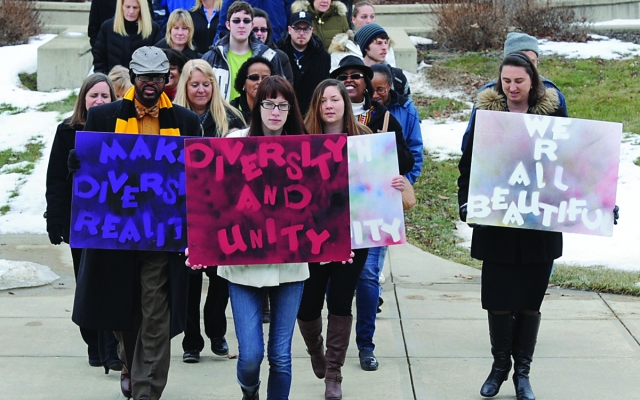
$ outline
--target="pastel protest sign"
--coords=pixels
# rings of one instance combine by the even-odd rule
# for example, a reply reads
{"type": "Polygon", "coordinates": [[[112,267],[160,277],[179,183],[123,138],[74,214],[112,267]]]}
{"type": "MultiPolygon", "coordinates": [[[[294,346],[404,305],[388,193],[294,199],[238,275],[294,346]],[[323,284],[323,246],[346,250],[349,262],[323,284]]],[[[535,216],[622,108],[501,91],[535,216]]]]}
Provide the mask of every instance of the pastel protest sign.
{"type": "Polygon", "coordinates": [[[74,174],[70,243],[72,247],[134,250],[171,251],[182,251],[186,246],[186,200],[183,152],[184,138],[171,136],[118,134],[90,132],[76,132],[76,152],[82,167],[74,174]]]}
{"type": "Polygon", "coordinates": [[[273,137],[217,138],[186,139],[185,146],[188,238],[191,263],[207,265],[232,265],[342,260],[348,260],[350,251],[348,167],[346,135],[294,135],[273,137]]]}
{"type": "Polygon", "coordinates": [[[392,178],[399,175],[395,136],[393,132],[372,134],[348,137],[349,161],[349,178],[351,229],[352,249],[375,247],[405,243],[406,241],[401,192],[391,186],[392,178]]]}
{"type": "Polygon", "coordinates": [[[576,233],[605,236],[611,236],[613,225],[613,209],[615,205],[622,127],[619,123],[491,111],[478,111],[476,120],[470,180],[467,222],[488,225],[576,233]]]}

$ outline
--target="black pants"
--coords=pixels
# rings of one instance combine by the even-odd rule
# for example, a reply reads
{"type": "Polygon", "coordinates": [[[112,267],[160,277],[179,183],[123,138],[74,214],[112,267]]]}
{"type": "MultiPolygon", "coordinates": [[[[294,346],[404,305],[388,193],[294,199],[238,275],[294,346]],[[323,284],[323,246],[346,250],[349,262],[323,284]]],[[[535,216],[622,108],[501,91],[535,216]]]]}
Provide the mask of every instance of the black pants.
{"type": "MultiPolygon", "coordinates": [[[[102,365],[108,365],[118,359],[117,350],[118,342],[112,331],[101,331],[80,327],[80,332],[82,337],[88,348],[88,355],[90,364],[95,366],[102,365]]],[[[82,253],[82,248],[71,248],[71,251],[75,277],[77,283],[77,279],[82,253]]]]}
{"type": "Polygon", "coordinates": [[[326,295],[328,312],[332,315],[341,316],[352,316],[352,304],[356,287],[368,255],[368,249],[354,250],[353,264],[343,264],[339,262],[332,262],[327,264],[309,263],[310,277],[305,282],[304,289],[298,315],[299,319],[306,322],[312,321],[320,317],[326,295]]]}
{"type": "MultiPolygon", "coordinates": [[[[209,284],[203,312],[204,325],[206,337],[215,338],[225,336],[227,329],[226,310],[229,298],[228,281],[218,276],[216,267],[209,267],[203,271],[209,278],[209,284]]],[[[202,291],[203,275],[202,270],[198,271],[193,271],[189,276],[189,284],[187,306],[187,322],[182,343],[183,350],[186,351],[192,350],[203,351],[205,343],[200,331],[200,304],[202,291]]]]}

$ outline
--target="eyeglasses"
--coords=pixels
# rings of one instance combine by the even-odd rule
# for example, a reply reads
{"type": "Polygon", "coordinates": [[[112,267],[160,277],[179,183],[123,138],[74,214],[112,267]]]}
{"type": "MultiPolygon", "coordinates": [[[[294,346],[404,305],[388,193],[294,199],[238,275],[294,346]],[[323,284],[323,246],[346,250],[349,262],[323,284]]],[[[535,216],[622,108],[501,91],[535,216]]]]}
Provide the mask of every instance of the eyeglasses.
{"type": "Polygon", "coordinates": [[[253,81],[260,81],[265,79],[269,77],[269,75],[262,75],[256,74],[252,74],[247,76],[247,79],[253,81]]]}
{"type": "Polygon", "coordinates": [[[251,30],[255,33],[261,32],[262,33],[266,33],[268,32],[268,28],[262,27],[255,27],[251,30]]]}
{"type": "Polygon", "coordinates": [[[141,82],[147,82],[152,81],[152,82],[157,84],[162,83],[166,80],[164,76],[156,76],[152,77],[144,75],[136,75],[137,79],[141,82]]]}
{"type": "Polygon", "coordinates": [[[379,87],[375,89],[375,92],[382,95],[383,94],[387,93],[390,90],[387,88],[379,87]]]}
{"type": "Polygon", "coordinates": [[[312,28],[308,26],[304,28],[298,27],[293,27],[292,29],[297,33],[307,33],[311,32],[312,28]]]}
{"type": "Polygon", "coordinates": [[[242,22],[245,24],[250,24],[252,21],[252,19],[246,18],[243,19],[237,18],[229,20],[234,24],[239,24],[242,22]]]}
{"type": "Polygon", "coordinates": [[[263,101],[259,104],[265,109],[270,110],[277,108],[281,111],[289,111],[291,108],[291,104],[286,103],[276,104],[272,102],[268,101],[263,101]]]}
{"type": "Polygon", "coordinates": [[[348,74],[339,75],[335,78],[340,81],[345,81],[349,79],[354,80],[362,79],[364,76],[363,74],[359,73],[352,73],[354,74],[346,75],[348,74]]]}

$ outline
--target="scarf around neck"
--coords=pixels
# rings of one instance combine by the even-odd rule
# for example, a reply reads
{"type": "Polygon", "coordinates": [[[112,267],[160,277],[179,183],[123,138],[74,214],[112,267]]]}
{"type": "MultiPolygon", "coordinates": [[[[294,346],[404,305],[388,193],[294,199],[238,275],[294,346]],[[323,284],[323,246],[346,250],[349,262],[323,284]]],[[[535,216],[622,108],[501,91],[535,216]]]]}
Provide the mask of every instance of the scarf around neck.
{"type": "MultiPolygon", "coordinates": [[[[135,134],[139,134],[138,129],[138,122],[136,116],[136,112],[134,100],[135,87],[131,87],[125,94],[123,98],[119,113],[116,120],[115,133],[135,134]]],[[[180,136],[180,131],[178,127],[177,121],[172,104],[167,95],[163,92],[160,96],[157,106],[159,107],[159,115],[160,135],[171,136],[180,136]]]]}

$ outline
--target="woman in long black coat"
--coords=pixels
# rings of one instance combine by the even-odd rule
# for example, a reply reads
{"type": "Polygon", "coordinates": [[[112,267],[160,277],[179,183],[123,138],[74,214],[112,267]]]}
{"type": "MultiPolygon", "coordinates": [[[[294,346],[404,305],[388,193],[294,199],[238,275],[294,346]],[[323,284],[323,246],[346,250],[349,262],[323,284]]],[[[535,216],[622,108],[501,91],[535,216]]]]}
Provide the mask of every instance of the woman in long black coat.
{"type": "Polygon", "coordinates": [[[94,72],[109,73],[114,66],[120,65],[128,68],[133,52],[142,46],[152,46],[162,38],[158,25],[152,21],[148,1],[130,0],[117,0],[116,8],[114,17],[104,22],[101,26],[92,49],[94,72]]]}
{"type": "MultiPolygon", "coordinates": [[[[89,108],[117,100],[110,78],[103,74],[97,73],[87,77],[80,89],[74,108],[72,116],[59,124],[55,135],[48,166],[46,180],[46,193],[47,209],[45,215],[47,222],[47,231],[51,244],[58,245],[64,242],[69,244],[72,190],[72,178],[68,176],[67,160],[70,150],[75,148],[75,141],[76,131],[83,130],[89,108]]],[[[96,367],[103,366],[108,374],[109,369],[120,371],[123,363],[118,358],[116,349],[117,343],[112,331],[100,331],[81,327],[80,331],[83,338],[88,347],[89,364],[96,367]]],[[[75,279],[77,279],[82,252],[82,248],[71,248],[75,279]]]]}
{"type": "MultiPolygon", "coordinates": [[[[471,256],[482,261],[482,307],[488,311],[490,338],[494,360],[491,372],[481,389],[481,396],[492,397],[497,394],[502,383],[507,379],[513,363],[514,369],[513,380],[518,400],[535,399],[529,381],[530,365],[536,344],[541,315],[539,311],[547,288],[554,259],[562,256],[562,234],[558,232],[486,226],[476,226],[473,230],[471,256]]],[[[536,67],[524,53],[511,53],[504,59],[500,67],[500,77],[496,86],[478,93],[476,109],[567,117],[566,112],[559,107],[559,98],[556,89],[544,87],[541,83],[536,67]]],[[[460,213],[461,220],[466,221],[474,130],[472,128],[469,140],[459,164],[460,176],[458,180],[460,213]]]]}

